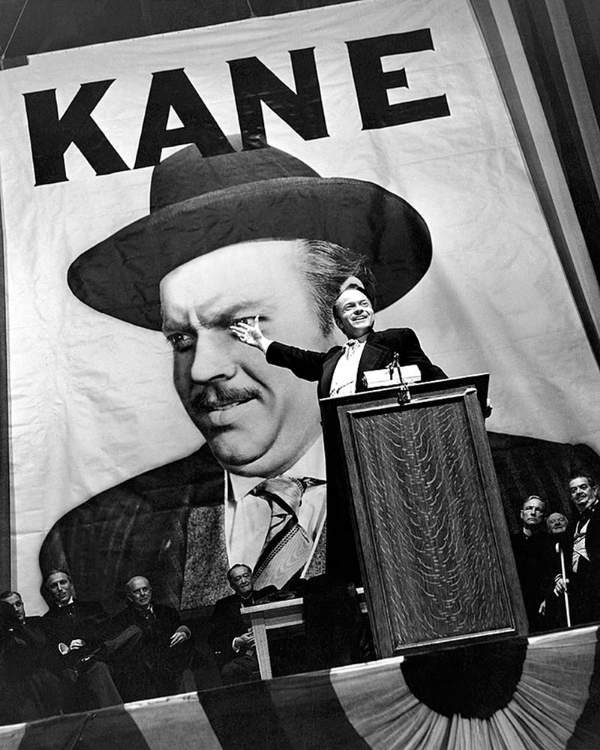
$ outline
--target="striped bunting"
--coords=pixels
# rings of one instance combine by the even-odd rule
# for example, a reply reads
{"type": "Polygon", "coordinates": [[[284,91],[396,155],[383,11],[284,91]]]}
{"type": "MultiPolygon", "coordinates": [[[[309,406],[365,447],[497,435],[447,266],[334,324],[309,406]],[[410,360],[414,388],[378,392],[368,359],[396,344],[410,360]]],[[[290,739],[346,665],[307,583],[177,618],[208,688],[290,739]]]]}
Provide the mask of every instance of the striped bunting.
{"type": "Polygon", "coordinates": [[[337,669],[171,697],[9,727],[0,727],[0,750],[58,750],[77,747],[87,750],[190,750],[195,747],[204,750],[356,750],[400,748],[404,750],[594,750],[600,747],[600,661],[597,626],[530,638],[522,648],[516,641],[492,644],[487,664],[483,647],[474,662],[484,688],[469,680],[468,669],[451,667],[452,659],[440,658],[439,673],[426,679],[426,689],[412,690],[422,664],[435,669],[435,659],[446,651],[424,657],[395,658],[337,669]],[[494,686],[494,663],[504,656],[509,659],[520,658],[515,686],[503,691],[494,686]],[[443,706],[449,694],[454,712],[444,714],[443,706]],[[477,705],[477,710],[469,715],[468,705],[477,705]]]}

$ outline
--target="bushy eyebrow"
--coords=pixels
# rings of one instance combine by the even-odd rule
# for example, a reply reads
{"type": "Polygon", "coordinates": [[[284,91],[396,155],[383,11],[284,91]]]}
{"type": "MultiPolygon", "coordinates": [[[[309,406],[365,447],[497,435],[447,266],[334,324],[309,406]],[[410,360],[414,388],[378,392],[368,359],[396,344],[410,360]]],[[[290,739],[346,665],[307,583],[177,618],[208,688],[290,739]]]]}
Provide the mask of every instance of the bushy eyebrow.
{"type": "MultiPolygon", "coordinates": [[[[241,317],[249,317],[248,310],[254,315],[260,313],[264,314],[271,306],[263,300],[244,300],[233,304],[209,318],[200,319],[201,325],[206,328],[228,328],[235,319],[241,317]]],[[[162,331],[166,335],[173,333],[184,333],[195,334],[195,327],[188,323],[181,325],[167,320],[163,317],[162,331]]]]}

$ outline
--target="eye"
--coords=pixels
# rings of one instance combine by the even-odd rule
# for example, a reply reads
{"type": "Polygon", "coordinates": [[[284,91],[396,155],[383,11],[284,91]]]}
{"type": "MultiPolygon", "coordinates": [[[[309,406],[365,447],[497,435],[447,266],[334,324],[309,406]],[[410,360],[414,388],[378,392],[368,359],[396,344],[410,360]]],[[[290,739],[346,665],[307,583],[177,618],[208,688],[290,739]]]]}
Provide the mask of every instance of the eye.
{"type": "Polygon", "coordinates": [[[176,352],[184,352],[193,348],[195,341],[194,337],[188,334],[179,332],[167,335],[167,341],[176,352]]]}
{"type": "Polygon", "coordinates": [[[256,316],[246,316],[242,317],[234,318],[231,322],[232,325],[237,325],[241,323],[243,323],[249,325],[253,325],[256,316]]]}

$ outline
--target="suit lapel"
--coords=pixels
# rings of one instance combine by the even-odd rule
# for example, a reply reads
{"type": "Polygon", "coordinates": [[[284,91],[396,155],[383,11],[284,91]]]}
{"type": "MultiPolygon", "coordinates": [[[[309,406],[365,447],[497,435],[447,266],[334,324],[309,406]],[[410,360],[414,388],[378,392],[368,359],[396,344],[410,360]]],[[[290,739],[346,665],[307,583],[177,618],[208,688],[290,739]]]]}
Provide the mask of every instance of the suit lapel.
{"type": "Polygon", "coordinates": [[[210,604],[226,595],[230,590],[226,576],[228,565],[224,527],[224,510],[223,499],[219,505],[193,507],[190,511],[187,524],[185,563],[183,577],[181,599],[181,609],[191,609],[210,604]]]}
{"type": "Polygon", "coordinates": [[[357,391],[361,390],[363,373],[367,371],[381,369],[387,366],[392,361],[392,357],[388,348],[373,342],[368,339],[363,350],[359,363],[356,387],[357,391]]]}
{"type": "Polygon", "coordinates": [[[334,371],[337,364],[343,353],[343,347],[335,350],[329,358],[325,360],[319,385],[319,397],[328,397],[330,392],[331,384],[334,371]]]}

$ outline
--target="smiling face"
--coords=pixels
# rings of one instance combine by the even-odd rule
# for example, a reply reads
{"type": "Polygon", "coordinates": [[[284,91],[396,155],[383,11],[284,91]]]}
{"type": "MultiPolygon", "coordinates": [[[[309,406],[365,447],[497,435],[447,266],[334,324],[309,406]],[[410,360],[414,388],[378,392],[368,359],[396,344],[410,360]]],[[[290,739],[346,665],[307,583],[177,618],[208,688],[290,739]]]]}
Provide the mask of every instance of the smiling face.
{"type": "Polygon", "coordinates": [[[571,498],[577,509],[581,514],[593,507],[598,500],[598,489],[587,476],[579,476],[570,481],[569,486],[569,490],[571,498]]]}
{"type": "Polygon", "coordinates": [[[349,339],[353,339],[359,338],[367,334],[373,326],[374,322],[374,313],[372,305],[367,296],[360,289],[348,289],[339,296],[335,304],[337,324],[349,339]]]}
{"type": "Polygon", "coordinates": [[[232,567],[228,573],[228,579],[231,587],[235,593],[242,597],[246,597],[249,596],[253,589],[252,578],[252,572],[250,568],[244,565],[239,565],[232,567]]]}
{"type": "Polygon", "coordinates": [[[74,595],[74,591],[72,583],[68,576],[61,572],[50,573],[47,579],[46,585],[54,601],[60,605],[66,605],[74,595]]]}
{"type": "Polygon", "coordinates": [[[547,528],[550,534],[560,534],[566,531],[568,526],[568,519],[563,514],[559,513],[553,513],[548,516],[546,522],[547,528]]]}
{"type": "Polygon", "coordinates": [[[320,332],[315,306],[301,270],[302,245],[298,242],[266,240],[225,247],[190,261],[168,274],[161,283],[161,300],[163,315],[163,331],[173,347],[175,386],[187,413],[206,439],[214,455],[223,467],[235,473],[250,476],[267,476],[284,471],[303,455],[320,433],[320,418],[315,384],[300,380],[285,369],[269,365],[261,352],[240,342],[228,327],[235,322],[260,315],[261,329],[266,337],[307,349],[324,351],[334,343],[320,332]]]}

